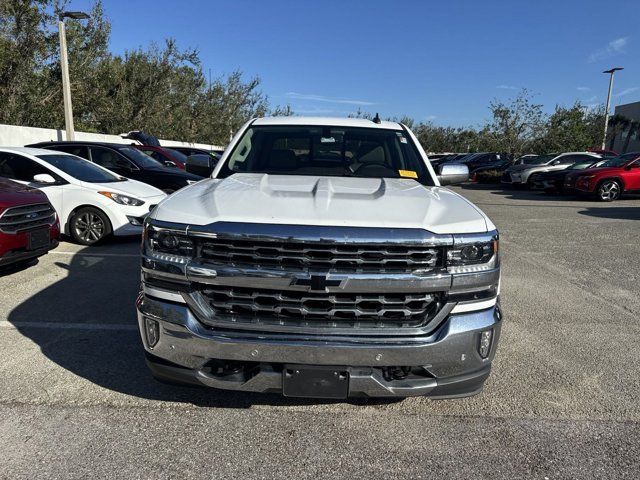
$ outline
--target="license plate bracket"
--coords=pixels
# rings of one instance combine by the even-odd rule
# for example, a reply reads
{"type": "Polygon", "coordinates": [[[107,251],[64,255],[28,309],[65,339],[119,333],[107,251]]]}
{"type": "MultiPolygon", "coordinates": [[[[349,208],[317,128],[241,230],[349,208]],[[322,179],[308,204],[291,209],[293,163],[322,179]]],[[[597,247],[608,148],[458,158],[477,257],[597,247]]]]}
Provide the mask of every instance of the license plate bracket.
{"type": "Polygon", "coordinates": [[[49,246],[50,242],[50,235],[48,229],[39,229],[29,232],[28,233],[27,250],[35,250],[43,248],[49,246]]]}
{"type": "Polygon", "coordinates": [[[332,366],[285,365],[283,369],[283,395],[289,397],[320,398],[325,398],[342,399],[347,398],[349,389],[349,372],[346,367],[332,366]]]}

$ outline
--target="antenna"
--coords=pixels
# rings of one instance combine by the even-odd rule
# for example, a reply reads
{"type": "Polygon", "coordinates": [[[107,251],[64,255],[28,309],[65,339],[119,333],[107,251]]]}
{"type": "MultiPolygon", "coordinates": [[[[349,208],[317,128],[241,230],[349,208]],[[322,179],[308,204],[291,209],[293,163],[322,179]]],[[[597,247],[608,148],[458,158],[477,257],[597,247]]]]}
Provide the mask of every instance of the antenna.
{"type": "Polygon", "coordinates": [[[373,117],[373,122],[377,124],[381,124],[381,120],[378,113],[377,112],[374,118],[373,117]]]}

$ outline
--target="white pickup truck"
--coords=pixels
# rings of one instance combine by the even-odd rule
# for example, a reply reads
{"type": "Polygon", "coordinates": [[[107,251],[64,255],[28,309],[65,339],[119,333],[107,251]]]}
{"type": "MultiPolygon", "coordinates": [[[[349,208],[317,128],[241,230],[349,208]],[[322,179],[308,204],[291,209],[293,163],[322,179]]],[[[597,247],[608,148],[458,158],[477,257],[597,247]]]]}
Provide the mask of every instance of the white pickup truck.
{"type": "Polygon", "coordinates": [[[239,131],[212,172],[211,177],[178,191],[159,204],[145,221],[142,255],[142,289],[137,302],[139,325],[149,367],[158,380],[253,392],[277,392],[288,396],[330,398],[428,395],[439,399],[479,394],[489,374],[501,330],[498,234],[492,221],[469,201],[441,185],[464,181],[469,174],[465,165],[444,165],[437,176],[413,133],[402,124],[377,120],[288,117],[252,119],[239,131]]]}

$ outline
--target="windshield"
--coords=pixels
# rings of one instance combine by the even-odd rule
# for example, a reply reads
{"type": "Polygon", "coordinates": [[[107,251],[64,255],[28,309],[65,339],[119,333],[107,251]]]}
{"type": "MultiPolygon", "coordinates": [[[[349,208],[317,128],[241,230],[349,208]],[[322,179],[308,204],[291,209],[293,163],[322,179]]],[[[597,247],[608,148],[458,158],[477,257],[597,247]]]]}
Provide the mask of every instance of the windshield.
{"type": "Polygon", "coordinates": [[[640,153],[630,153],[611,158],[604,161],[597,166],[601,167],[622,167],[630,161],[636,158],[640,157],[640,153]]]}
{"type": "Polygon", "coordinates": [[[523,158],[522,160],[522,164],[531,165],[538,165],[545,164],[554,159],[558,154],[550,154],[548,155],[541,155],[523,158]]]}
{"type": "Polygon", "coordinates": [[[138,167],[147,168],[153,168],[164,167],[161,163],[137,149],[130,147],[122,147],[117,150],[135,163],[138,167]]]}
{"type": "Polygon", "coordinates": [[[127,179],[118,176],[110,172],[105,170],[86,160],[76,156],[59,154],[52,154],[50,155],[38,155],[38,157],[48,163],[80,181],[91,183],[104,183],[124,181],[127,179]]]}
{"type": "Polygon", "coordinates": [[[433,185],[433,180],[412,141],[404,131],[372,128],[337,127],[319,126],[255,126],[248,129],[236,145],[219,174],[221,178],[237,173],[262,173],[282,175],[305,175],[378,178],[405,178],[414,179],[426,185],[433,185]]]}
{"type": "Polygon", "coordinates": [[[165,148],[165,151],[167,151],[171,157],[180,162],[184,164],[187,160],[187,155],[179,151],[172,149],[165,148]]]}

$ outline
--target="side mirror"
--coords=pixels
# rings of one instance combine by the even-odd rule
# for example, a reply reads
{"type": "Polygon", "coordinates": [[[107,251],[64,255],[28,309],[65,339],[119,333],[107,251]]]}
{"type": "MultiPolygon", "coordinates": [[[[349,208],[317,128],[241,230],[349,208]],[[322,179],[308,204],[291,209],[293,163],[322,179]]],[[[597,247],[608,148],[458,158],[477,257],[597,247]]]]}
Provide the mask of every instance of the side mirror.
{"type": "Polygon", "coordinates": [[[175,162],[169,160],[165,160],[163,163],[164,163],[164,166],[168,167],[177,168],[177,164],[176,166],[175,162]]]}
{"type": "Polygon", "coordinates": [[[553,166],[558,165],[560,164],[560,160],[556,160],[552,162],[552,164],[553,166]]]}
{"type": "Polygon", "coordinates": [[[469,169],[467,165],[461,164],[455,164],[445,163],[438,168],[438,179],[441,185],[442,186],[462,183],[468,181],[469,177],[469,169]]]}
{"type": "Polygon", "coordinates": [[[56,179],[52,176],[49,174],[38,174],[33,177],[33,181],[34,183],[47,184],[53,184],[57,183],[56,179]]]}
{"type": "Polygon", "coordinates": [[[217,162],[210,155],[206,154],[195,154],[188,157],[186,163],[186,171],[193,174],[204,177],[209,177],[213,171],[217,162]]]}

